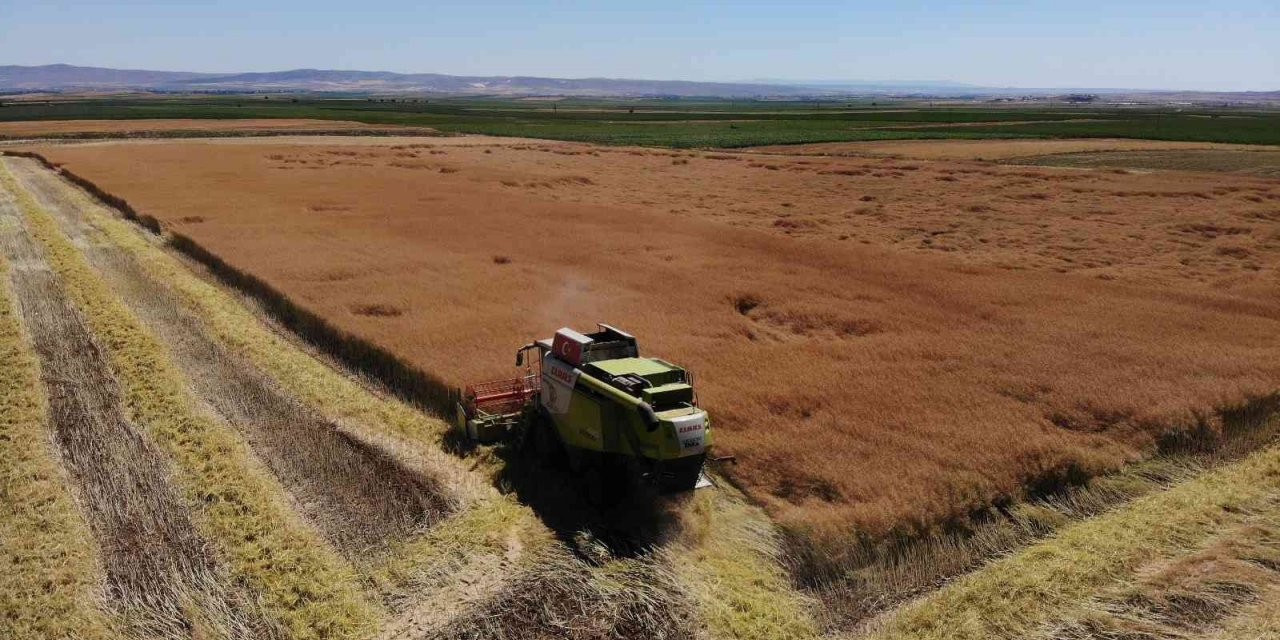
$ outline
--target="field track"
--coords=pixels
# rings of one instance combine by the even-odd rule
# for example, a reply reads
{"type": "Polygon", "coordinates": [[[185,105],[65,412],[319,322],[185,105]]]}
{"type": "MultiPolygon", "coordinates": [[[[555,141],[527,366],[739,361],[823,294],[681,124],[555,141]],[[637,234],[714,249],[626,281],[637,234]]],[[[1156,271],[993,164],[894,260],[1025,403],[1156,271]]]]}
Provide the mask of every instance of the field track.
{"type": "Polygon", "coordinates": [[[1280,176],[1280,150],[1233,150],[1202,149],[1198,150],[1164,151],[1159,150],[1062,153],[1009,159],[1010,163],[1031,166],[1057,166],[1061,167],[1185,171],[1210,171],[1273,177],[1280,176]]]}
{"type": "Polygon", "coordinates": [[[843,142],[752,147],[740,151],[784,155],[841,156],[881,156],[920,160],[981,160],[998,161],[1021,157],[1051,154],[1121,151],[1163,151],[1170,152],[1194,150],[1239,151],[1265,151],[1274,147],[1217,143],[1102,138],[1097,139],[1018,140],[1014,139],[962,140],[907,140],[843,142]]]}

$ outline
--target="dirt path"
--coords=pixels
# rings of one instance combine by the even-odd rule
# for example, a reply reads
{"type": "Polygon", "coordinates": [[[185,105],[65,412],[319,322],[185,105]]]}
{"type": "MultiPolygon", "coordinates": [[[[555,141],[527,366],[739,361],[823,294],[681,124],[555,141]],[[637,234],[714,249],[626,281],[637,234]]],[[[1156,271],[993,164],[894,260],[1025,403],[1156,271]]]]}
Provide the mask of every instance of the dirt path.
{"type": "Polygon", "coordinates": [[[1280,177],[1280,151],[1265,149],[1229,149],[1140,150],[1134,151],[1090,151],[1013,157],[1005,160],[1007,164],[1098,169],[1123,169],[1165,171],[1201,171],[1235,173],[1267,177],[1280,177]]]}
{"type": "Polygon", "coordinates": [[[27,230],[8,192],[0,190],[0,249],[12,264],[11,283],[17,306],[38,357],[49,404],[50,428],[105,561],[107,601],[136,637],[188,637],[200,629],[243,635],[265,634],[246,602],[239,602],[207,549],[207,542],[197,534],[185,504],[171,484],[163,455],[123,417],[119,391],[109,365],[27,230]]]}
{"type": "Polygon", "coordinates": [[[920,160],[998,160],[1047,154],[1099,151],[1172,150],[1260,150],[1258,145],[1238,145],[1215,143],[1096,138],[1092,139],[1047,139],[917,140],[863,141],[758,146],[734,151],[786,155],[843,156],[889,156],[920,160]]]}
{"type": "Polygon", "coordinates": [[[357,565],[371,552],[432,524],[453,507],[438,481],[400,466],[391,456],[349,434],[278,389],[250,363],[230,352],[206,335],[199,319],[184,309],[181,303],[164,285],[148,277],[123,250],[106,240],[83,216],[68,197],[67,185],[29,160],[11,160],[7,163],[21,182],[59,222],[63,230],[139,318],[164,341],[187,374],[195,392],[216,414],[245,433],[255,450],[295,497],[299,510],[357,565]]]}

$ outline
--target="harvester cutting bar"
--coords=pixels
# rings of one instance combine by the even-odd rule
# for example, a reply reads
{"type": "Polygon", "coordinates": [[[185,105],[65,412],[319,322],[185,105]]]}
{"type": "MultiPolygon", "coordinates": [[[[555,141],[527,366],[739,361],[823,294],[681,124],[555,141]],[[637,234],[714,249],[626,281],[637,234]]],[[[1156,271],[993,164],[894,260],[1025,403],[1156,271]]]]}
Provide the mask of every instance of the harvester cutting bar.
{"type": "Polygon", "coordinates": [[[541,384],[538,376],[531,374],[519,377],[473,384],[466,388],[465,399],[474,412],[492,415],[501,415],[519,412],[540,390],[541,384]]]}

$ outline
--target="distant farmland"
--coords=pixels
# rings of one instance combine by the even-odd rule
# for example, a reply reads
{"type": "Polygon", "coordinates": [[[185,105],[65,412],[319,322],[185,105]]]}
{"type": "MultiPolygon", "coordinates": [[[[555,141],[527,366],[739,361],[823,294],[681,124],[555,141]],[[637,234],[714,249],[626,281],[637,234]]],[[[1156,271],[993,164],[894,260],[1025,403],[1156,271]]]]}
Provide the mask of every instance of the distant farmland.
{"type": "Polygon", "coordinates": [[[1274,112],[1200,108],[1175,111],[1164,107],[1096,107],[1076,105],[1018,107],[969,102],[938,106],[919,100],[780,101],[728,100],[526,100],[462,98],[366,98],[322,99],[306,96],[237,96],[233,97],[117,99],[69,99],[50,102],[8,102],[0,112],[0,121],[36,120],[190,118],[209,119],[278,118],[356,121],[369,124],[431,127],[441,131],[554,139],[617,145],[622,144],[687,148],[725,147],[863,140],[1104,137],[1280,145],[1280,115],[1274,112]]]}

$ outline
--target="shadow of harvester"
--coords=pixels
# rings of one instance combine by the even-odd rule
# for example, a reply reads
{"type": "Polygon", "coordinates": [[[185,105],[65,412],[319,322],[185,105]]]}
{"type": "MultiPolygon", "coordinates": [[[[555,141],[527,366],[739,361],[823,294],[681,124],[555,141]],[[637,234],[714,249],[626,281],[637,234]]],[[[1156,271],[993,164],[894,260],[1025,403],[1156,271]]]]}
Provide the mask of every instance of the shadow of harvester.
{"type": "Polygon", "coordinates": [[[551,530],[580,558],[595,565],[612,559],[642,556],[667,542],[679,529],[679,515],[691,492],[671,495],[628,495],[613,503],[599,506],[593,504],[584,485],[592,479],[571,470],[563,455],[538,455],[534,447],[500,446],[495,452],[506,463],[495,482],[500,490],[514,494],[522,503],[531,507],[551,530]]]}

